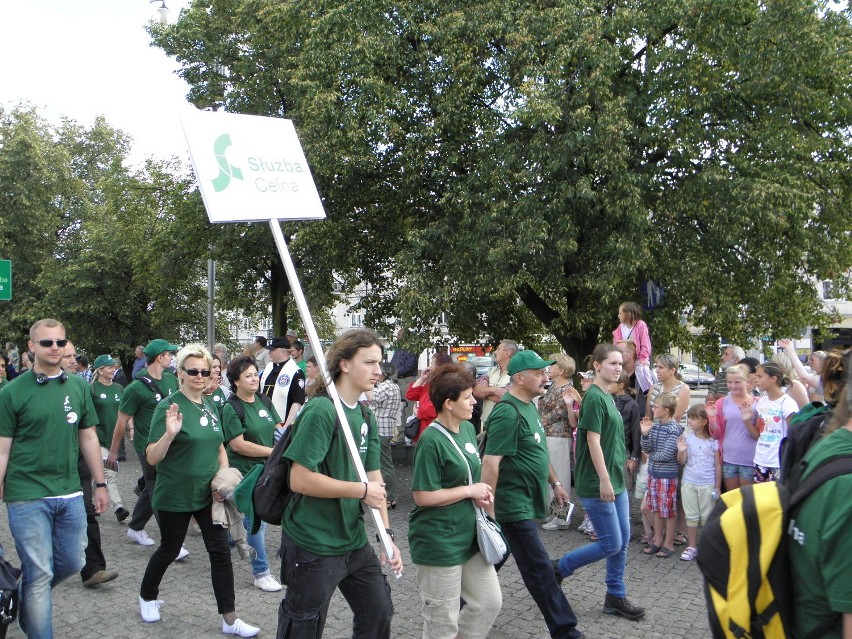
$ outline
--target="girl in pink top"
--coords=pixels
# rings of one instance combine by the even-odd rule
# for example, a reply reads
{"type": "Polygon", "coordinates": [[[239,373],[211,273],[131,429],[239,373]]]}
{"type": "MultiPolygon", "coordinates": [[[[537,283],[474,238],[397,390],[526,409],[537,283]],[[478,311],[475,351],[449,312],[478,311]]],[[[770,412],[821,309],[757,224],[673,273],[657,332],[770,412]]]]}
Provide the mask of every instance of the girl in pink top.
{"type": "Polygon", "coordinates": [[[651,343],[647,324],[643,321],[641,307],[634,302],[625,302],[620,305],[618,313],[620,324],[613,332],[613,344],[621,340],[629,340],[635,343],[637,352],[636,359],[638,364],[649,366],[651,354],[651,343]]]}

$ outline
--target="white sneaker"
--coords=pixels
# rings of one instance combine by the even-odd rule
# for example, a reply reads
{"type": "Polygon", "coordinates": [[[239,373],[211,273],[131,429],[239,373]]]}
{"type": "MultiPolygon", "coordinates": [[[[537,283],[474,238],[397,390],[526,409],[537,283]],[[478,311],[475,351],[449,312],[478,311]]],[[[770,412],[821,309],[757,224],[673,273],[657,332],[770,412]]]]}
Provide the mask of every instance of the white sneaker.
{"type": "Polygon", "coordinates": [[[187,549],[183,546],[182,546],[180,551],[175,560],[175,561],[179,561],[183,559],[189,555],[189,553],[187,549]]]}
{"type": "Polygon", "coordinates": [[[584,519],[581,523],[576,529],[580,532],[586,533],[591,523],[589,519],[584,519]]]}
{"type": "Polygon", "coordinates": [[[154,540],[148,536],[147,532],[143,529],[138,531],[132,529],[128,529],[127,534],[128,538],[140,545],[145,546],[150,546],[155,544],[154,540]]]}
{"type": "Polygon", "coordinates": [[[254,637],[260,632],[259,628],[250,625],[237,618],[233,625],[228,625],[223,619],[222,630],[224,634],[242,637],[254,637]]]}
{"type": "Polygon", "coordinates": [[[160,618],[159,608],[164,605],[164,600],[155,600],[147,601],[139,597],[140,610],[143,621],[151,623],[159,621],[161,617],[160,618]]]}
{"type": "Polygon", "coordinates": [[[276,592],[281,590],[282,586],[275,578],[270,575],[266,575],[254,579],[254,586],[263,591],[268,592],[276,592]]]}
{"type": "Polygon", "coordinates": [[[564,520],[559,518],[553,518],[551,521],[542,525],[542,529],[548,531],[566,530],[570,527],[568,523],[564,520]]]}

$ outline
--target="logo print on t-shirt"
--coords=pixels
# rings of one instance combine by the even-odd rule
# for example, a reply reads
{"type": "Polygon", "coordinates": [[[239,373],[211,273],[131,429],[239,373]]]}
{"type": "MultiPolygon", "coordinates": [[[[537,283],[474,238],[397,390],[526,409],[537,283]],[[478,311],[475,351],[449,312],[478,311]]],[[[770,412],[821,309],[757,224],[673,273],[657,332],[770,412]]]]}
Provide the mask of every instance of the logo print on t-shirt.
{"type": "Polygon", "coordinates": [[[262,409],[258,411],[258,416],[262,418],[264,418],[268,417],[268,414],[266,410],[262,409]]]}
{"type": "Polygon", "coordinates": [[[65,396],[65,399],[63,405],[65,413],[66,412],[68,412],[72,410],[71,404],[70,401],[70,396],[65,396]]]}
{"type": "Polygon", "coordinates": [[[359,445],[364,446],[366,442],[366,438],[368,430],[368,427],[366,423],[362,423],[360,430],[361,436],[361,441],[359,445]]]}
{"type": "Polygon", "coordinates": [[[278,386],[282,387],[287,386],[290,382],[290,377],[287,373],[280,375],[277,381],[278,386]]]}
{"type": "Polygon", "coordinates": [[[73,424],[77,421],[78,417],[76,413],[72,411],[73,412],[69,412],[66,416],[66,420],[69,424],[73,424]]]}
{"type": "Polygon", "coordinates": [[[535,438],[536,443],[540,443],[541,441],[541,437],[539,433],[537,432],[533,434],[534,440],[535,438]]]}
{"type": "Polygon", "coordinates": [[[106,395],[105,393],[101,393],[99,397],[101,398],[99,399],[106,399],[106,395]]]}

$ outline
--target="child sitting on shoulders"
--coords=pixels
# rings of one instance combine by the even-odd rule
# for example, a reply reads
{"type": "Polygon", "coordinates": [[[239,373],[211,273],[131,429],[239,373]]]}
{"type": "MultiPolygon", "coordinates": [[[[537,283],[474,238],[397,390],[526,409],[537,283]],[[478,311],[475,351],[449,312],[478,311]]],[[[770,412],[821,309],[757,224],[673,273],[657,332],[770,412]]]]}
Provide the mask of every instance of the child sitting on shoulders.
{"type": "Polygon", "coordinates": [[[721,491],[722,474],[721,469],[721,455],[718,442],[710,436],[708,416],[704,405],[697,404],[690,407],[687,412],[689,430],[686,435],[678,439],[678,462],[684,466],[684,470],[681,488],[682,503],[686,518],[688,546],[681,555],[681,560],[692,561],[697,557],[697,538],[698,526],[705,524],[721,491]]]}
{"type": "Polygon", "coordinates": [[[643,550],[644,554],[652,554],[659,558],[668,558],[674,553],[675,522],[677,511],[676,506],[679,469],[678,458],[678,440],[682,431],[680,425],[673,417],[677,404],[677,397],[669,393],[662,393],[656,398],[653,409],[654,422],[646,418],[640,423],[642,451],[648,454],[648,507],[654,514],[654,540],[643,550]]]}

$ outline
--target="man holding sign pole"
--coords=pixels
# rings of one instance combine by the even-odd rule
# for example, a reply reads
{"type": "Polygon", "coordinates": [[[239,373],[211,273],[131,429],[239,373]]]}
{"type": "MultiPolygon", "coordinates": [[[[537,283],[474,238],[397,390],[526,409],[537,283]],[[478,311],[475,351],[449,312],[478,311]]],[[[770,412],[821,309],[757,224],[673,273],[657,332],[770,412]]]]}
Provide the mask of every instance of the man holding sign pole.
{"type": "MultiPolygon", "coordinates": [[[[328,370],[343,404],[348,423],[367,473],[368,482],[359,481],[330,400],[320,397],[308,402],[294,425],[293,439],[284,456],[293,461],[290,476],[291,489],[300,495],[289,502],[282,521],[282,583],[287,584],[287,592],[280,606],[277,637],[321,638],[332,594],[338,587],[354,612],[353,638],[389,638],[393,609],[389,588],[375,553],[369,543],[361,514],[361,506],[378,509],[388,534],[393,540],[393,533],[388,527],[385,486],[380,471],[380,443],[374,416],[359,406],[358,399],[361,393],[372,390],[380,374],[381,344],[376,333],[363,329],[354,329],[343,334],[331,347],[327,355],[328,370]]],[[[398,573],[403,569],[399,549],[392,543],[393,555],[389,560],[382,552],[382,561],[398,573]]]]}

